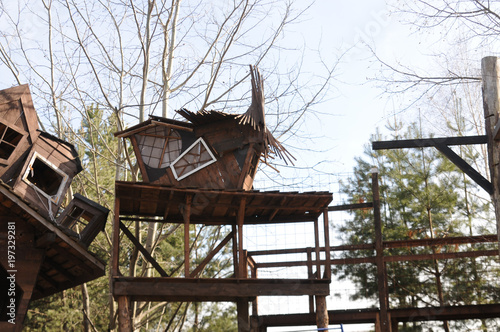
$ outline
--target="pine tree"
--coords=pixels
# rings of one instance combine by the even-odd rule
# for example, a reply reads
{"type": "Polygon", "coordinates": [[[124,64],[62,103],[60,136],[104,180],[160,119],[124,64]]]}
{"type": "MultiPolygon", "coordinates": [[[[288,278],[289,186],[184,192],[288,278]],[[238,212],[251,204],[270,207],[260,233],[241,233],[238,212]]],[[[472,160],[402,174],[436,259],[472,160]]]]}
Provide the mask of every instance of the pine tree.
{"type": "MultiPolygon", "coordinates": [[[[365,153],[369,159],[357,158],[353,177],[344,185],[344,192],[352,203],[357,203],[371,200],[370,169],[374,166],[378,167],[379,173],[383,236],[385,241],[411,239],[440,238],[471,235],[475,232],[485,230],[473,226],[474,220],[488,216],[488,204],[472,195],[478,190],[462,173],[435,149],[430,148],[410,149],[372,151],[367,149],[365,153]]],[[[484,290],[491,281],[484,278],[479,271],[479,266],[487,262],[491,263],[491,258],[484,257],[479,259],[435,260],[405,261],[387,263],[387,268],[390,304],[391,308],[481,303],[487,303],[491,300],[484,290]]],[[[342,266],[336,269],[339,278],[351,280],[358,290],[353,298],[378,299],[378,294],[375,264],[351,264],[342,266]]],[[[369,211],[359,210],[352,212],[352,218],[338,229],[344,235],[346,244],[374,243],[373,217],[369,211]]],[[[427,254],[458,251],[455,246],[435,246],[430,247],[396,248],[385,251],[385,255],[427,254]]],[[[422,138],[421,132],[416,124],[410,125],[402,135],[402,125],[393,126],[393,139],[422,138]]],[[[367,250],[345,252],[345,258],[373,256],[373,252],[367,250]]],[[[404,331],[419,331],[424,324],[415,324],[402,327],[404,331]]],[[[444,330],[454,330],[448,326],[457,327],[460,323],[443,322],[444,330]]],[[[379,134],[373,140],[382,140],[379,134]]]]}

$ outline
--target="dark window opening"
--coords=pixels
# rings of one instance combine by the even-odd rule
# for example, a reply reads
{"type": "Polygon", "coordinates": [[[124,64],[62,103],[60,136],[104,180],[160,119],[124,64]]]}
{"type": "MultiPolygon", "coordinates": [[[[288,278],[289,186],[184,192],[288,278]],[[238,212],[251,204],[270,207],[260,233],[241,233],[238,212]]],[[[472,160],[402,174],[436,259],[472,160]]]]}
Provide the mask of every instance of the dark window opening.
{"type": "Polygon", "coordinates": [[[83,209],[77,206],[74,206],[71,211],[67,214],[65,219],[63,220],[62,225],[73,231],[77,233],[81,233],[92,219],[94,215],[87,212],[83,209]]]}
{"type": "Polygon", "coordinates": [[[29,167],[28,173],[26,179],[47,195],[50,196],[54,196],[58,194],[60,188],[64,181],[64,177],[44,162],[38,158],[34,158],[33,163],[29,167]]]}
{"type": "Polygon", "coordinates": [[[9,127],[4,124],[0,123],[0,158],[7,159],[11,156],[18,144],[22,140],[23,135],[9,127]]]}

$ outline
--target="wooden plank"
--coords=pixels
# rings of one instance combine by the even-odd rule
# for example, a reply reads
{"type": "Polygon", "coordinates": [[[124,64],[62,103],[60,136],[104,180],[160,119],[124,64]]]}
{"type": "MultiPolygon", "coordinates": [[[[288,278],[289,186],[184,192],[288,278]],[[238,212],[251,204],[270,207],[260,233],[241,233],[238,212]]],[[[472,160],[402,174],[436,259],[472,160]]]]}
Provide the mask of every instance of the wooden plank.
{"type": "Polygon", "coordinates": [[[142,178],[144,182],[150,182],[146,167],[142,158],[142,154],[137,141],[134,135],[130,135],[129,137],[133,147],[134,152],[136,156],[137,163],[141,172],[142,178]]]}
{"type": "Polygon", "coordinates": [[[373,208],[373,203],[371,202],[365,202],[367,203],[347,204],[334,206],[330,206],[328,207],[328,211],[343,211],[360,209],[364,209],[373,208]]]}
{"type": "Polygon", "coordinates": [[[488,140],[487,135],[480,135],[476,136],[449,137],[439,138],[417,139],[400,140],[382,141],[376,141],[372,142],[372,149],[375,150],[395,149],[408,148],[412,148],[433,147],[437,145],[444,145],[448,146],[453,145],[463,145],[486,144],[488,140]]]}
{"type": "Polygon", "coordinates": [[[382,224],[380,206],[380,198],[378,178],[378,170],[374,169],[372,172],[372,185],[373,207],[375,238],[375,249],[376,255],[375,259],[377,270],[377,280],[380,314],[380,328],[381,332],[391,332],[391,324],[388,312],[389,306],[389,299],[386,268],[384,260],[383,243],[382,224]]]}
{"type": "Polygon", "coordinates": [[[239,265],[238,263],[239,269],[239,278],[247,278],[247,272],[245,268],[246,267],[245,256],[243,250],[243,239],[244,241],[243,227],[245,215],[246,198],[244,196],[240,201],[237,215],[238,235],[238,249],[239,265]]]}
{"type": "Polygon", "coordinates": [[[314,222],[314,226],[315,246],[315,251],[316,271],[316,277],[317,279],[321,279],[321,260],[320,253],[319,234],[319,227],[317,218],[314,222]]]}
{"type": "Polygon", "coordinates": [[[422,254],[418,255],[414,254],[410,255],[406,255],[384,256],[384,262],[410,261],[429,260],[455,259],[464,258],[484,257],[489,256],[498,256],[498,250],[477,250],[479,251],[456,252],[443,253],[429,254],[422,254]]]}
{"type": "Polygon", "coordinates": [[[238,332],[250,332],[250,327],[249,306],[248,299],[242,298],[244,299],[238,299],[236,303],[237,305],[237,318],[238,332]]]}
{"type": "Polygon", "coordinates": [[[184,274],[187,279],[190,275],[190,253],[189,232],[190,224],[191,210],[192,196],[187,194],[186,198],[186,202],[183,213],[184,221],[184,268],[185,266],[184,274]]]}
{"type": "Polygon", "coordinates": [[[233,264],[234,275],[237,279],[239,277],[238,260],[238,248],[237,227],[235,223],[231,224],[232,230],[232,235],[233,233],[232,242],[233,264]]]}
{"type": "Polygon", "coordinates": [[[328,329],[329,322],[328,309],[327,311],[326,297],[324,296],[320,296],[316,295],[315,297],[316,305],[316,325],[318,329],[319,330],[323,330],[328,329]]]}
{"type": "Polygon", "coordinates": [[[165,277],[169,276],[168,275],[158,263],[151,255],[142,245],[137,239],[120,220],[119,224],[120,228],[122,231],[131,241],[141,253],[146,260],[154,267],[161,276],[165,277]]]}
{"type": "Polygon", "coordinates": [[[407,240],[385,241],[383,243],[384,248],[397,248],[425,246],[441,246],[462,244],[488,243],[497,241],[497,235],[480,235],[476,236],[451,237],[428,239],[411,239],[407,240]]]}
{"type": "Polygon", "coordinates": [[[111,261],[112,259],[111,272],[111,276],[117,276],[121,274],[119,270],[119,263],[120,241],[120,222],[121,224],[120,217],[120,199],[115,197],[114,218],[113,222],[112,245],[112,254],[111,261]]]}
{"type": "MultiPolygon", "coordinates": [[[[431,321],[447,319],[453,319],[462,320],[475,319],[498,318],[500,311],[500,304],[484,304],[482,305],[461,305],[437,307],[424,307],[393,309],[389,309],[392,318],[402,322],[407,321],[431,321]]],[[[379,309],[366,309],[328,310],[330,324],[371,324],[375,323],[379,313],[379,309]]],[[[315,325],[315,314],[309,314],[301,313],[299,314],[277,315],[264,315],[255,317],[259,323],[259,327],[300,326],[315,325]]]]}
{"type": "Polygon", "coordinates": [[[325,251],[326,259],[325,274],[324,278],[328,279],[332,279],[331,272],[331,256],[330,243],[329,228],[328,209],[324,209],[323,215],[324,225],[324,232],[325,248],[324,253],[325,251]]]}
{"type": "Polygon", "coordinates": [[[118,318],[119,332],[133,332],[132,319],[132,311],[130,297],[126,296],[119,296],[117,301],[118,303],[118,318]]]}
{"type": "MultiPolygon", "coordinates": [[[[250,144],[248,149],[244,164],[241,171],[240,176],[238,183],[238,188],[243,188],[245,181],[250,169],[251,165],[251,161],[256,151],[254,147],[254,143],[250,144]]],[[[247,190],[249,189],[248,187],[247,190]]]]}
{"type": "Polygon", "coordinates": [[[257,296],[278,296],[329,295],[329,283],[322,280],[317,280],[315,282],[293,279],[222,279],[217,280],[209,279],[182,279],[187,282],[176,282],[176,278],[146,278],[135,278],[126,281],[121,278],[115,278],[113,289],[113,293],[115,297],[124,296],[130,296],[135,301],[151,301],[159,299],[163,301],[232,301],[239,298],[253,298],[257,296]]]}

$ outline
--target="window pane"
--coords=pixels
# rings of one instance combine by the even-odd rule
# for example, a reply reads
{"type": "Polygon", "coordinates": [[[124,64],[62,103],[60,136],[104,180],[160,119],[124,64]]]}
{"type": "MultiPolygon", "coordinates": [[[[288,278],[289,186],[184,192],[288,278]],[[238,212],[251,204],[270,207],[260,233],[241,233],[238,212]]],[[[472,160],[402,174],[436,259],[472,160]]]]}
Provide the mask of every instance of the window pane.
{"type": "Polygon", "coordinates": [[[200,138],[189,148],[171,165],[174,175],[178,181],[192,174],[216,161],[215,157],[211,153],[208,149],[205,142],[200,138]]]}
{"type": "Polygon", "coordinates": [[[135,135],[137,140],[141,154],[142,159],[145,164],[153,168],[164,168],[169,166],[171,162],[177,158],[180,154],[182,146],[181,138],[178,132],[170,128],[161,126],[155,126],[135,135]]]}

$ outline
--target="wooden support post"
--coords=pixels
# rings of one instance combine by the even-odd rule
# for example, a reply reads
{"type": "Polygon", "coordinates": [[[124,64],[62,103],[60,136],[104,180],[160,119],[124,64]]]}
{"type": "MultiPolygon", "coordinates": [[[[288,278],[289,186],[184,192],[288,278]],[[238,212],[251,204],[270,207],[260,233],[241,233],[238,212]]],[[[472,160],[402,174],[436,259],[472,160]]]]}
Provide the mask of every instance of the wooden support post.
{"type": "MultiPolygon", "coordinates": [[[[305,250],[307,250],[307,259],[308,277],[309,279],[313,279],[312,257],[312,248],[309,247],[305,250]]],[[[312,295],[310,296],[309,297],[309,311],[310,313],[314,313],[315,312],[314,303],[314,296],[312,295]]]]}
{"type": "Polygon", "coordinates": [[[323,212],[324,228],[325,251],[325,274],[323,278],[327,279],[331,279],[331,259],[330,248],[329,227],[328,208],[325,208],[323,212]]]}
{"type": "Polygon", "coordinates": [[[381,332],[380,326],[381,328],[380,317],[380,312],[376,312],[375,319],[375,332],[381,332]]]}
{"type": "Polygon", "coordinates": [[[388,313],[388,309],[389,303],[388,299],[387,280],[386,269],[384,261],[383,248],[382,223],[380,209],[380,199],[378,179],[378,169],[374,168],[372,170],[372,184],[373,206],[375,237],[375,244],[376,258],[375,258],[377,269],[377,278],[379,298],[380,314],[380,332],[391,332],[391,326],[388,313]]]}
{"type": "Polygon", "coordinates": [[[321,263],[320,252],[319,233],[319,227],[317,218],[314,222],[315,243],[316,265],[317,270],[316,273],[316,277],[317,279],[321,279],[321,263]]]}
{"type": "Polygon", "coordinates": [[[328,309],[327,311],[326,297],[324,296],[320,296],[316,295],[315,297],[316,301],[316,318],[317,328],[320,329],[328,329],[329,322],[328,309]]]}
{"type": "Polygon", "coordinates": [[[246,270],[246,259],[243,248],[243,227],[245,214],[246,198],[243,197],[240,202],[237,216],[238,234],[238,243],[239,271],[239,278],[247,278],[248,274],[246,270]]]}
{"type": "Polygon", "coordinates": [[[238,240],[238,234],[236,225],[232,225],[232,230],[233,236],[232,240],[233,258],[234,274],[235,278],[239,278],[239,270],[238,265],[239,267],[238,260],[238,243],[237,238],[238,240]]]}
{"type": "Polygon", "coordinates": [[[391,324],[392,332],[398,332],[399,328],[399,323],[397,319],[392,318],[391,320],[391,324]]]}
{"type": "MultiPolygon", "coordinates": [[[[258,297],[254,297],[256,298],[252,301],[252,315],[254,316],[258,316],[258,297]]],[[[251,270],[251,277],[252,279],[256,279],[258,278],[258,274],[257,267],[254,265],[251,270]]]]}
{"type": "Polygon", "coordinates": [[[119,332],[131,332],[133,331],[131,315],[131,305],[130,298],[126,296],[119,296],[118,299],[118,322],[119,332]]]}
{"type": "Polygon", "coordinates": [[[237,306],[238,328],[238,332],[249,332],[250,330],[250,323],[249,308],[249,304],[248,299],[242,298],[237,300],[237,306]]]}
{"type": "Polygon", "coordinates": [[[500,58],[491,56],[483,58],[481,63],[482,69],[483,93],[483,102],[485,121],[485,127],[488,140],[488,159],[491,179],[491,183],[493,187],[493,193],[491,197],[495,210],[497,225],[497,232],[500,251],[500,142],[496,135],[499,131],[500,125],[499,119],[500,111],[500,58]]]}
{"type": "Polygon", "coordinates": [[[183,212],[184,224],[184,264],[185,270],[184,274],[187,279],[190,275],[190,246],[189,239],[190,217],[191,211],[192,195],[188,195],[186,198],[186,204],[183,212]]]}
{"type": "Polygon", "coordinates": [[[115,197],[115,207],[114,214],[113,229],[113,233],[112,237],[113,239],[112,256],[111,277],[119,275],[119,261],[120,243],[119,239],[120,225],[120,199],[115,197]]]}

